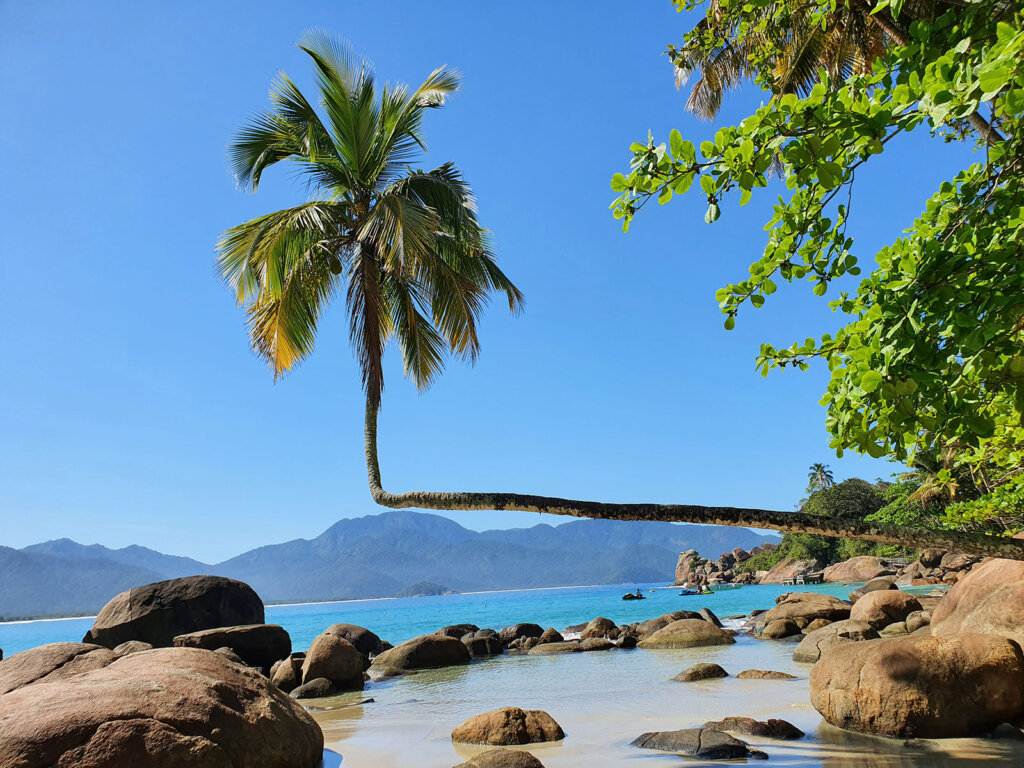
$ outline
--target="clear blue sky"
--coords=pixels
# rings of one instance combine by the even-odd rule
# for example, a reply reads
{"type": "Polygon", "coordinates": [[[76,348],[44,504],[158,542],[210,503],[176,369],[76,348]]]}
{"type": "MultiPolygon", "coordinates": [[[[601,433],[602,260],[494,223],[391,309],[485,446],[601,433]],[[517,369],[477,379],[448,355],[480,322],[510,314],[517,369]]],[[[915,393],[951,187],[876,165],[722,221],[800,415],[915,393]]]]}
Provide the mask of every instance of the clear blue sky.
{"type": "MultiPolygon", "coordinates": [[[[278,384],[249,352],[241,313],[214,274],[216,234],[248,217],[296,203],[306,196],[285,171],[270,173],[256,196],[234,189],[224,147],[247,114],[265,106],[268,83],[279,68],[312,91],[308,61],[293,44],[309,26],[336,30],[374,61],[381,79],[418,82],[441,63],[463,70],[463,90],[425,124],[433,162],[457,161],[477,190],[482,219],[495,233],[503,266],[528,296],[527,312],[514,319],[495,304],[483,325],[484,354],[475,369],[454,363],[431,392],[418,396],[391,352],[380,434],[384,480],[389,489],[509,490],[613,501],[652,501],[791,509],[801,495],[810,462],[829,462],[838,478],[889,476],[893,466],[861,457],[834,458],[818,401],[827,377],[822,369],[761,378],[752,365],[760,341],[787,343],[834,328],[838,319],[807,289],[781,290],[764,309],[741,314],[736,331],[725,332],[714,298],[715,288],[742,277],[762,246],[772,195],[762,195],[742,210],[729,200],[717,225],[703,224],[703,204],[695,194],[646,211],[625,236],[609,213],[609,176],[628,165],[628,143],[677,127],[697,141],[715,129],[686,115],[663,50],[695,21],[663,0],[640,3],[296,2],[0,2],[0,278],[3,288],[0,449],[0,544],[18,547],[59,536],[117,547],[135,543],[215,562],[264,543],[314,536],[339,518],[378,512],[367,492],[362,451],[362,396],[340,306],[324,322],[315,356],[278,384]]],[[[862,173],[853,206],[859,255],[866,258],[910,222],[928,192],[964,160],[963,151],[921,135],[862,173]]],[[[538,515],[478,512],[451,515],[472,529],[532,525],[538,515]]],[[[762,98],[752,91],[732,97],[720,121],[734,123],[762,98]]]]}

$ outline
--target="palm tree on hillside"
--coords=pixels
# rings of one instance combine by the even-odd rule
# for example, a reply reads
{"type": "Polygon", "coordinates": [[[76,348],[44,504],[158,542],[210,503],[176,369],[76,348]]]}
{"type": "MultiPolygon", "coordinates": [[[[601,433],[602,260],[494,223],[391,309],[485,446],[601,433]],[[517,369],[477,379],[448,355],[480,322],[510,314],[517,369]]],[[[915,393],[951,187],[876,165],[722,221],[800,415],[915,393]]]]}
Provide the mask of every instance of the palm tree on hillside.
{"type": "MultiPolygon", "coordinates": [[[[841,81],[852,75],[871,72],[871,63],[890,46],[906,46],[910,40],[909,29],[912,21],[932,18],[953,6],[952,0],[906,0],[895,19],[888,8],[877,10],[874,0],[849,0],[837,3],[825,16],[825,25],[820,24],[819,7],[816,3],[795,3],[778,0],[758,7],[744,18],[749,21],[752,17],[764,25],[756,31],[743,27],[734,13],[722,13],[718,1],[710,0],[705,17],[695,26],[694,33],[712,37],[716,45],[709,51],[697,45],[669,46],[669,54],[675,70],[677,88],[699,73],[686,102],[687,109],[697,116],[711,120],[720,110],[725,93],[754,78],[758,73],[752,58],[765,51],[775,51],[768,63],[771,70],[773,91],[776,95],[808,93],[819,80],[819,69],[823,67],[834,81],[841,81]]],[[[1003,139],[1000,134],[976,111],[968,119],[972,127],[990,144],[1003,139]]]]}
{"type": "Polygon", "coordinates": [[[270,89],[271,108],[243,126],[230,147],[231,163],[240,187],[255,191],[266,168],[288,161],[306,181],[314,199],[296,206],[262,216],[225,231],[218,245],[218,268],[246,312],[252,348],[269,363],[275,378],[289,371],[312,351],[319,320],[333,298],[344,294],[350,336],[361,370],[365,402],[365,449],[369,486],[375,502],[393,508],[532,511],[603,519],[679,521],[766,528],[1024,558],[1024,542],[963,533],[923,531],[767,510],[659,504],[613,504],[512,493],[415,491],[393,495],[382,487],[377,444],[377,422],[384,382],[382,355],[390,340],[398,343],[406,373],[420,389],[428,386],[440,372],[447,352],[473,361],[478,353],[477,320],[490,292],[503,293],[512,312],[522,308],[523,296],[497,266],[485,232],[477,221],[470,188],[450,162],[424,172],[408,167],[425,152],[421,126],[426,110],[439,107],[459,83],[454,71],[438,68],[413,92],[401,86],[377,88],[370,65],[355,58],[347,44],[322,32],[308,34],[299,45],[312,59],[320,93],[315,107],[286,75],[280,74],[270,89]]]}
{"type": "Polygon", "coordinates": [[[812,493],[818,490],[822,490],[835,484],[832,473],[828,465],[820,463],[815,463],[809,466],[807,493],[812,493]]]}

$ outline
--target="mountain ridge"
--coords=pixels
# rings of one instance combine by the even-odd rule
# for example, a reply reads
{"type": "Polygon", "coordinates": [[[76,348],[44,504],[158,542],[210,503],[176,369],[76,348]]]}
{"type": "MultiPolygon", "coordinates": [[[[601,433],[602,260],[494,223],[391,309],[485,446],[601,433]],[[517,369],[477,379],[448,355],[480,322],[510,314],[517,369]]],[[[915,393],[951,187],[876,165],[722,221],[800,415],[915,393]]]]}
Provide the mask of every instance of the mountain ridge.
{"type": "Polygon", "coordinates": [[[214,565],[134,545],[114,550],[99,544],[83,545],[68,539],[55,539],[18,550],[0,546],[0,618],[10,619],[96,612],[119,591],[150,582],[205,572],[245,580],[268,603],[323,601],[393,596],[417,583],[443,584],[458,592],[596,584],[672,581],[678,552],[693,548],[714,556],[738,546],[747,549],[778,538],[745,529],[662,522],[634,522],[580,519],[553,526],[543,523],[527,528],[472,531],[447,518],[429,513],[397,510],[337,521],[316,537],[260,546],[214,565]]]}

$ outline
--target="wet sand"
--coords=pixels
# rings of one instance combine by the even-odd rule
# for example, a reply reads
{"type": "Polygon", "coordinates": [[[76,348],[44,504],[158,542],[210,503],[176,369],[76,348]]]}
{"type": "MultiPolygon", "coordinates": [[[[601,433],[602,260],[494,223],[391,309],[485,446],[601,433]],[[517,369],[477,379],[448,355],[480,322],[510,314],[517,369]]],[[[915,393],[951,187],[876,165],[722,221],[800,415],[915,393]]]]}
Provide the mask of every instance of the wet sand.
{"type": "Polygon", "coordinates": [[[645,731],[680,729],[728,716],[786,719],[808,734],[803,740],[787,742],[739,736],[769,754],[769,765],[822,766],[833,768],[956,768],[978,765],[1005,767],[1024,765],[1024,742],[971,739],[905,742],[852,734],[827,726],[809,703],[808,666],[791,661],[794,644],[740,637],[733,646],[656,651],[620,650],[549,656],[512,655],[472,663],[467,667],[434,670],[367,685],[367,690],[315,702],[314,716],[324,730],[327,746],[344,757],[343,768],[449,768],[482,748],[451,743],[450,731],[471,715],[505,706],[545,710],[561,724],[567,735],[565,741],[528,747],[549,768],[617,765],[642,767],[717,764],[628,746],[633,739],[645,731]],[[727,679],[680,684],[670,678],[692,664],[705,661],[719,663],[731,674],[727,679]],[[798,676],[797,680],[737,680],[735,674],[749,668],[781,670],[798,676]],[[357,703],[371,697],[373,703],[357,703]]]}

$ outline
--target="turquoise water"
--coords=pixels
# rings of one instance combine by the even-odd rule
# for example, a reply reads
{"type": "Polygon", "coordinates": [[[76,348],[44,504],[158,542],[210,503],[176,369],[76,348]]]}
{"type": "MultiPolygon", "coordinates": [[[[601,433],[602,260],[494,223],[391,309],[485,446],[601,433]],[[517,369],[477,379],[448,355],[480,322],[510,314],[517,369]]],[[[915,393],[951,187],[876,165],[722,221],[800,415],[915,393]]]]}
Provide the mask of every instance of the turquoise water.
{"type": "MultiPolygon", "coordinates": [[[[695,610],[707,606],[721,618],[773,606],[777,596],[795,589],[776,585],[758,585],[717,592],[709,596],[678,597],[678,588],[665,588],[663,583],[638,585],[614,585],[449,595],[433,597],[373,600],[266,607],[266,622],[279,624],[289,631],[295,650],[305,650],[316,636],[332,623],[345,622],[367,627],[384,639],[396,644],[420,634],[429,633],[447,624],[468,623],[497,629],[518,622],[530,622],[559,629],[603,616],[619,624],[646,620],[674,610],[695,610]],[[642,601],[622,601],[622,593],[640,588],[649,598],[642,601]]],[[[0,623],[0,644],[5,656],[46,643],[80,640],[92,624],[92,618],[10,623],[0,623]]],[[[827,584],[804,588],[846,598],[853,585],[827,584]]]]}

